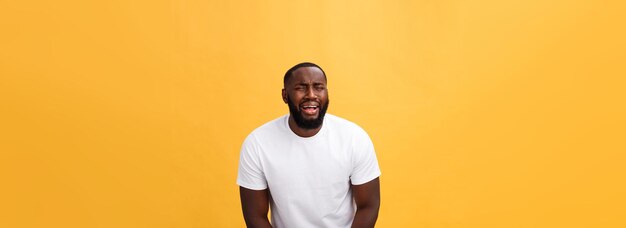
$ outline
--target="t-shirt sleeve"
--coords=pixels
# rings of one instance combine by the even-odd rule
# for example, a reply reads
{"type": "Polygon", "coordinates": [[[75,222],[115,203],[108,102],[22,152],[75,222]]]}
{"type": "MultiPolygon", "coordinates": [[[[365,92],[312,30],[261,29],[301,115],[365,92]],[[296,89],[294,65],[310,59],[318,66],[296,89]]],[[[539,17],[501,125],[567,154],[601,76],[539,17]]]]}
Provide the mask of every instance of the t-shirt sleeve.
{"type": "Polygon", "coordinates": [[[354,149],[352,157],[353,163],[353,167],[352,172],[350,176],[351,183],[354,185],[358,185],[366,183],[380,176],[381,174],[378,163],[373,144],[371,140],[367,134],[363,131],[358,133],[353,144],[353,149],[354,149]]]}
{"type": "Polygon", "coordinates": [[[258,147],[252,135],[251,135],[246,138],[243,144],[240,153],[240,157],[237,180],[237,184],[242,187],[249,189],[256,190],[262,190],[267,188],[267,183],[262,168],[258,147]]]}

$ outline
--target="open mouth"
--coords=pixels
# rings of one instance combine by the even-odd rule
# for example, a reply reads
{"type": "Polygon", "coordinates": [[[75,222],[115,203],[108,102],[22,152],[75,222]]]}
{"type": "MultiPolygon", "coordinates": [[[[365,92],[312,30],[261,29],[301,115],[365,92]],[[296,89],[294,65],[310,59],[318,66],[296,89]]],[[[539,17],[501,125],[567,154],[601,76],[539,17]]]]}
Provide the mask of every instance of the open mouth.
{"type": "Polygon", "coordinates": [[[319,107],[318,105],[301,105],[301,110],[304,114],[309,115],[314,115],[318,113],[319,107]]]}

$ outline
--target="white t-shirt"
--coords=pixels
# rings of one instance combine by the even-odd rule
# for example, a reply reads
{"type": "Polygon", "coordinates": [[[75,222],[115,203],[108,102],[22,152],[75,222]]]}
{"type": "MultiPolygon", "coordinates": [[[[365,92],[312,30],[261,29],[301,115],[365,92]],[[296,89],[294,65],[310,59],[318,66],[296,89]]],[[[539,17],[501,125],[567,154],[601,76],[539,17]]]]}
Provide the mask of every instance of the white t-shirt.
{"type": "Polygon", "coordinates": [[[288,114],[267,123],[253,131],[245,140],[242,146],[237,181],[238,185],[248,189],[257,190],[269,189],[270,194],[271,222],[273,226],[278,228],[339,227],[350,227],[355,213],[355,207],[350,186],[364,184],[381,175],[372,142],[366,132],[356,124],[330,114],[326,114],[321,130],[316,135],[306,138],[296,135],[288,126],[288,114]]]}

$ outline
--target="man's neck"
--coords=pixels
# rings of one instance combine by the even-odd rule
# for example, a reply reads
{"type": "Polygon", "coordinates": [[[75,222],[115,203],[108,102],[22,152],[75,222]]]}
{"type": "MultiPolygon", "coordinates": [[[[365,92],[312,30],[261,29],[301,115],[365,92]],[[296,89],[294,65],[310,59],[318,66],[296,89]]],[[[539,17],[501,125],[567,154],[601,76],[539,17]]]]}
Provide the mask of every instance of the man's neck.
{"type": "Polygon", "coordinates": [[[318,127],[314,129],[305,129],[298,126],[292,116],[290,116],[288,122],[288,124],[292,132],[301,137],[311,137],[315,135],[321,130],[323,123],[318,127]]]}

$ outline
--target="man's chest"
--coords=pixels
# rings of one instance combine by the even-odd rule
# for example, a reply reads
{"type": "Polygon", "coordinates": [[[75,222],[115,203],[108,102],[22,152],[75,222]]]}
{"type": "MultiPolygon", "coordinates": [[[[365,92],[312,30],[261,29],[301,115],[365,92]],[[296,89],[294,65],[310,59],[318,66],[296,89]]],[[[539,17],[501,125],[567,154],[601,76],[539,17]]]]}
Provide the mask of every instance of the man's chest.
{"type": "Polygon", "coordinates": [[[352,168],[350,148],[341,144],[319,143],[288,143],[269,146],[264,148],[262,161],[263,165],[263,170],[271,190],[278,187],[293,190],[301,188],[331,188],[340,185],[349,185],[349,179],[352,168]]]}

